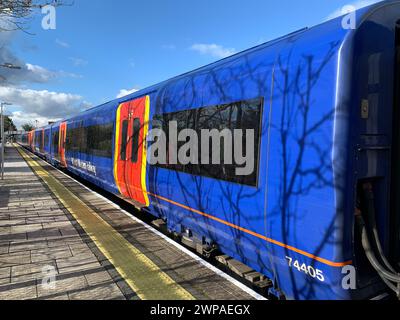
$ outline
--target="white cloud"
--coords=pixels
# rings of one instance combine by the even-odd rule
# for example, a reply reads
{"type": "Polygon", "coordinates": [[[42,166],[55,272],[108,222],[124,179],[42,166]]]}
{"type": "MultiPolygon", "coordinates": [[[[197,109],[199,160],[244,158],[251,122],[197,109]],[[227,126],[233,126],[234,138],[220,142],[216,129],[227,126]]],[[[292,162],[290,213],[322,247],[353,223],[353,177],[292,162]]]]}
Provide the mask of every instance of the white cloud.
{"type": "Polygon", "coordinates": [[[66,42],[63,41],[59,39],[57,39],[56,38],[55,43],[61,47],[66,48],[70,48],[70,45],[66,42]]]}
{"type": "Polygon", "coordinates": [[[21,111],[16,111],[11,113],[11,117],[18,130],[21,130],[23,125],[28,123],[33,125],[35,126],[36,125],[36,121],[38,121],[37,125],[40,127],[48,125],[49,122],[55,122],[59,120],[61,120],[61,118],[53,118],[41,116],[36,113],[28,113],[21,111]]]}
{"type": "Polygon", "coordinates": [[[134,88],[129,90],[125,89],[121,89],[116,97],[117,98],[121,98],[128,95],[136,92],[140,90],[138,89],[134,88]]]}
{"type": "Polygon", "coordinates": [[[0,63],[10,62],[14,65],[21,67],[21,69],[11,69],[1,68],[0,73],[3,82],[2,85],[14,85],[12,86],[20,85],[24,83],[47,83],[60,77],[70,77],[77,78],[81,77],[78,75],[61,71],[56,72],[56,71],[49,70],[41,66],[28,63],[24,63],[12,55],[8,50],[9,49],[2,47],[4,48],[0,48],[0,63]]]}
{"type": "Polygon", "coordinates": [[[38,120],[38,125],[41,126],[47,125],[49,121],[56,121],[66,117],[71,116],[77,113],[92,107],[92,105],[84,100],[81,96],[66,93],[52,92],[45,90],[40,91],[28,89],[22,89],[11,87],[0,87],[0,100],[7,101],[13,103],[13,108],[20,109],[11,113],[14,124],[19,128],[26,123],[35,123],[35,120],[38,120]]]}
{"type": "Polygon", "coordinates": [[[40,91],[29,89],[23,89],[12,87],[0,87],[0,100],[7,101],[18,107],[21,107],[25,114],[36,114],[39,116],[47,118],[61,118],[75,114],[87,108],[89,104],[83,100],[82,96],[66,93],[52,92],[45,90],[40,91]]]}
{"type": "Polygon", "coordinates": [[[76,79],[82,79],[83,77],[83,75],[78,74],[69,72],[61,71],[60,70],[57,74],[58,76],[63,77],[68,77],[76,79]]]}
{"type": "Polygon", "coordinates": [[[337,9],[329,15],[326,19],[327,20],[333,19],[337,17],[339,17],[347,13],[345,12],[343,12],[343,8],[350,6],[354,7],[356,10],[382,1],[383,0],[360,0],[353,2],[349,2],[348,4],[337,9]]]}
{"type": "Polygon", "coordinates": [[[40,66],[27,63],[26,65],[26,69],[28,72],[28,79],[24,79],[27,81],[37,82],[44,83],[48,82],[53,79],[57,77],[57,73],[48,70],[40,66]]]}
{"type": "Polygon", "coordinates": [[[193,44],[189,49],[200,53],[201,54],[206,55],[210,55],[217,58],[224,58],[232,55],[236,53],[236,50],[233,48],[224,48],[223,46],[215,44],[193,44]]]}
{"type": "Polygon", "coordinates": [[[88,61],[80,58],[70,57],[69,60],[71,60],[74,66],[78,67],[82,67],[87,65],[88,63],[88,61]]]}
{"type": "Polygon", "coordinates": [[[18,70],[12,69],[12,70],[3,68],[0,70],[0,74],[3,78],[4,83],[1,85],[19,85],[25,83],[46,83],[59,77],[64,76],[71,76],[67,73],[63,72],[57,72],[49,70],[41,66],[35,65],[28,63],[25,64],[21,61],[11,56],[7,59],[7,49],[0,48],[0,63],[9,62],[22,68],[18,70]]]}

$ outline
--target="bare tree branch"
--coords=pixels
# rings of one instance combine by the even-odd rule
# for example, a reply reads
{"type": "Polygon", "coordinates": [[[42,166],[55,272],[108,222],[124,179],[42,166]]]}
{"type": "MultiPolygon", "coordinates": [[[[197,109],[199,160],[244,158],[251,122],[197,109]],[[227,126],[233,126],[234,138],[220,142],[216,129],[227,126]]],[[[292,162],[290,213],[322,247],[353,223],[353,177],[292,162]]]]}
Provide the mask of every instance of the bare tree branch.
{"type": "Polygon", "coordinates": [[[74,4],[74,0],[0,0],[0,32],[5,31],[26,30],[29,25],[29,20],[35,13],[39,11],[44,7],[50,5],[55,7],[62,6],[70,6],[74,4]]]}

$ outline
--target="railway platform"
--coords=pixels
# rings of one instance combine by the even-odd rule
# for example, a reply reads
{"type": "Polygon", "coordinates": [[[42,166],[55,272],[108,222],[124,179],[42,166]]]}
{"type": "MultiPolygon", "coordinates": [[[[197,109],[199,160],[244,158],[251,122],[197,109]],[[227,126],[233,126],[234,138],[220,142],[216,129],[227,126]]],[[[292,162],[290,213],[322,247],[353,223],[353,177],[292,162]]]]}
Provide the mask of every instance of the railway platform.
{"type": "Polygon", "coordinates": [[[258,294],[198,257],[107,199],[51,166],[39,158],[18,146],[7,146],[4,182],[0,180],[0,300],[42,299],[77,300],[98,300],[102,299],[137,300],[241,300],[263,299],[258,294]]]}

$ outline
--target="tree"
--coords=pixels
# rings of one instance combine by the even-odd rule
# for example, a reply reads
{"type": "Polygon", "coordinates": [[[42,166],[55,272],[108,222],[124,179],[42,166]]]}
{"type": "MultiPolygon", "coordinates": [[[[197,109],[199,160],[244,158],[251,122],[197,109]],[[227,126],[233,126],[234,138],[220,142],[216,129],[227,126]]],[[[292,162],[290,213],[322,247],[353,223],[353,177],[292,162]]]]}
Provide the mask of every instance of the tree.
{"type": "Polygon", "coordinates": [[[37,11],[48,5],[51,5],[55,7],[73,4],[73,0],[69,3],[65,2],[68,0],[0,0],[0,31],[25,30],[27,29],[27,23],[29,18],[37,11]]]}
{"type": "MultiPolygon", "coordinates": [[[[16,128],[14,124],[12,119],[8,116],[4,116],[4,130],[5,136],[7,136],[7,132],[11,132],[16,131],[16,128]]],[[[1,141],[3,140],[1,139],[0,139],[1,141]]]]}
{"type": "Polygon", "coordinates": [[[16,131],[17,129],[13,122],[13,121],[10,117],[6,116],[5,115],[4,122],[5,127],[4,128],[5,132],[10,131],[16,131]]]}
{"type": "Polygon", "coordinates": [[[32,131],[34,128],[33,124],[29,123],[25,123],[27,124],[22,125],[22,129],[26,132],[32,131]]]}

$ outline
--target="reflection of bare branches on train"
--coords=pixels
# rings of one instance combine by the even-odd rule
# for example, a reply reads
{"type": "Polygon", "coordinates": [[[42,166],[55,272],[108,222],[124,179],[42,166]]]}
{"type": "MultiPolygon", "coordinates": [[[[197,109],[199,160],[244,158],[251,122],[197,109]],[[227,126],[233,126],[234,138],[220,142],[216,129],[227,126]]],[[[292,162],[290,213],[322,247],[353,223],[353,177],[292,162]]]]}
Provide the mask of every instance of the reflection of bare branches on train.
{"type": "MultiPolygon", "coordinates": [[[[282,82],[277,81],[276,86],[282,101],[280,120],[271,127],[278,132],[281,145],[281,163],[279,201],[279,208],[274,209],[274,214],[281,216],[281,230],[284,243],[288,243],[289,238],[296,239],[296,221],[301,218],[297,209],[302,196],[306,196],[313,190],[329,187],[333,188],[333,181],[329,174],[332,167],[331,158],[332,142],[330,137],[325,135],[321,129],[329,122],[333,121],[334,107],[330,108],[316,120],[310,120],[310,110],[316,103],[312,96],[313,90],[316,86],[324,69],[333,58],[337,49],[338,43],[331,43],[330,47],[322,60],[318,61],[311,55],[304,55],[297,65],[292,64],[290,54],[285,60],[280,56],[278,60],[278,67],[282,77],[282,82]],[[306,163],[306,152],[315,154],[315,158],[312,165],[306,163]]],[[[331,225],[324,233],[324,237],[313,254],[317,256],[328,243],[333,232],[334,220],[331,225]]],[[[313,282],[309,280],[308,285],[300,291],[295,280],[294,270],[290,270],[290,276],[295,294],[299,295],[302,290],[307,290],[311,295],[313,282]]],[[[289,250],[285,249],[288,256],[290,256],[289,250]]]]}
{"type": "MultiPolygon", "coordinates": [[[[239,100],[232,95],[231,87],[234,86],[240,97],[250,96],[246,90],[250,82],[255,89],[250,98],[264,97],[270,95],[271,72],[273,64],[263,59],[256,64],[251,64],[252,57],[250,52],[245,58],[246,64],[237,66],[235,61],[226,64],[222,67],[213,68],[209,71],[190,77],[186,82],[182,91],[177,94],[171,89],[160,93],[156,106],[156,114],[166,113],[165,106],[169,105],[174,106],[185,105],[186,110],[198,105],[201,100],[201,106],[213,106],[215,100],[230,102],[239,100]],[[207,91],[202,93],[201,89],[207,91]]],[[[252,199],[263,192],[260,188],[249,188],[243,185],[228,183],[222,180],[214,179],[210,182],[204,183],[204,177],[192,175],[189,185],[179,172],[169,170],[166,174],[179,182],[174,186],[168,186],[170,197],[178,190],[186,203],[195,204],[196,209],[204,212],[210,206],[212,201],[219,203],[219,211],[223,213],[223,219],[239,226],[251,225],[252,220],[263,220],[263,215],[252,217],[243,205],[245,198],[252,199]],[[220,190],[221,198],[217,200],[212,192],[216,189],[220,190]]],[[[256,263],[264,269],[266,267],[260,252],[260,240],[244,234],[239,229],[231,228],[229,237],[234,240],[230,245],[235,247],[234,251],[246,262],[246,257],[242,243],[242,238],[245,237],[247,242],[254,248],[253,250],[257,256],[256,263]]],[[[195,121],[207,123],[210,128],[221,128],[221,112],[226,112],[228,127],[233,128],[233,117],[242,118],[242,110],[235,110],[227,105],[217,112],[203,113],[201,119],[197,117],[195,121]]],[[[208,234],[204,235],[214,239],[220,238],[212,229],[208,229],[208,234]]],[[[261,116],[252,108],[247,116],[251,118],[256,118],[261,116]]],[[[206,223],[210,223],[209,217],[195,216],[197,220],[206,223]]],[[[216,173],[221,174],[221,172],[215,172],[216,168],[211,167],[208,176],[213,178],[216,173]]],[[[218,166],[224,175],[232,166],[218,166]]],[[[265,132],[267,125],[263,122],[257,135],[265,132]]],[[[157,168],[152,174],[158,174],[157,168]]],[[[153,175],[152,180],[158,180],[153,175]]]]}
{"type": "MultiPolygon", "coordinates": [[[[278,132],[278,137],[281,144],[281,173],[278,207],[273,209],[270,215],[278,215],[281,220],[283,242],[287,243],[296,239],[296,220],[301,218],[296,209],[301,198],[314,190],[329,187],[334,188],[330,175],[331,169],[331,153],[332,143],[329,136],[324,136],[322,128],[333,119],[334,110],[333,106],[317,119],[310,119],[311,108],[317,103],[313,99],[313,90],[319,83],[321,75],[334,56],[337,49],[337,43],[332,43],[323,59],[316,61],[312,55],[304,56],[296,64],[292,64],[290,54],[285,60],[279,56],[277,67],[284,81],[275,83],[275,97],[282,95],[282,103],[279,121],[272,124],[272,129],[278,132]],[[305,164],[306,152],[314,154],[313,166],[305,164]],[[325,143],[321,143],[320,139],[326,139],[325,143]]],[[[165,113],[164,105],[176,106],[186,104],[188,109],[193,106],[198,106],[200,100],[204,106],[213,105],[206,100],[217,95],[219,101],[236,101],[229,88],[235,87],[236,92],[241,92],[240,96],[245,97],[249,84],[257,87],[259,97],[268,97],[271,91],[270,84],[272,63],[262,62],[256,65],[250,65],[250,57],[245,56],[246,63],[238,67],[231,63],[210,70],[206,73],[193,76],[186,81],[184,93],[164,92],[157,102],[156,114],[165,113]],[[204,87],[211,89],[205,94],[197,90],[196,84],[203,83],[204,87]]],[[[224,181],[214,179],[212,185],[222,192],[220,209],[224,214],[224,219],[239,226],[251,225],[251,219],[263,219],[263,217],[251,217],[242,204],[245,198],[252,199],[261,192],[259,188],[251,188],[238,184],[233,185],[224,181]]],[[[191,176],[190,184],[177,172],[168,170],[168,175],[172,175],[178,182],[178,186],[168,186],[171,195],[179,190],[186,202],[195,204],[197,209],[201,211],[208,207],[213,196],[211,187],[205,188],[203,178],[195,175],[191,176]]],[[[241,230],[230,228],[236,253],[246,262],[246,257],[240,240],[244,237],[254,248],[259,266],[265,271],[265,257],[261,256],[260,240],[243,234],[241,230]]],[[[334,220],[321,241],[314,254],[318,255],[329,242],[334,229],[334,220]]],[[[311,297],[314,281],[308,281],[305,287],[293,292],[303,292],[311,297]]],[[[219,121],[217,114],[209,114],[205,121],[209,121],[211,125],[219,121]]],[[[268,124],[264,122],[260,129],[261,135],[265,137],[268,124]]],[[[293,288],[297,287],[294,274],[291,274],[293,288]]],[[[197,216],[195,218],[208,223],[208,218],[197,216]]],[[[212,230],[209,230],[209,237],[213,238],[212,230]]]]}
{"type": "MultiPolygon", "coordinates": [[[[249,94],[246,91],[249,85],[253,85],[257,92],[253,96],[264,97],[268,96],[270,92],[271,74],[273,63],[263,60],[256,64],[250,64],[251,54],[244,56],[245,63],[238,68],[227,65],[222,72],[227,73],[226,80],[219,79],[215,76],[218,70],[210,73],[209,78],[213,81],[211,87],[215,87],[217,92],[220,96],[220,99],[226,101],[234,101],[233,97],[228,95],[228,91],[230,87],[234,87],[239,92],[241,97],[245,97],[249,94]]],[[[226,221],[232,222],[236,225],[240,226],[251,225],[251,220],[261,219],[264,217],[256,216],[252,216],[249,212],[245,212],[246,208],[243,207],[242,203],[246,198],[253,199],[263,191],[259,188],[250,188],[237,184],[233,186],[222,181],[218,180],[217,183],[224,197],[221,200],[222,210],[226,221]]],[[[255,262],[265,272],[267,267],[265,264],[265,260],[260,249],[260,240],[251,236],[244,235],[239,229],[232,228],[231,231],[236,254],[246,263],[248,258],[244,251],[245,249],[242,244],[242,238],[245,237],[247,242],[252,249],[257,258],[255,262]]],[[[267,129],[267,124],[263,122],[257,134],[264,135],[267,129]]]]}

